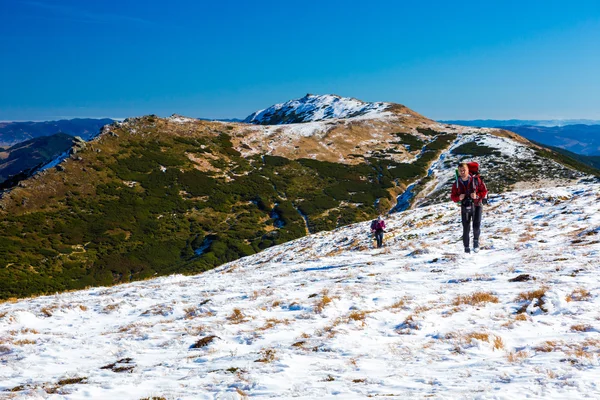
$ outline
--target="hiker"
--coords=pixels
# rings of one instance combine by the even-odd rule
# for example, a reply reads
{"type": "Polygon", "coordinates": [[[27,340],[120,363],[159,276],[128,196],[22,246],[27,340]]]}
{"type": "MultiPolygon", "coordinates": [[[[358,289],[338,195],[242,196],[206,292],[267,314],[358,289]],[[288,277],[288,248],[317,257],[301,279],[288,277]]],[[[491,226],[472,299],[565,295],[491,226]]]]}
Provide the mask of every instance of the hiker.
{"type": "Polygon", "coordinates": [[[375,234],[375,237],[377,241],[377,248],[381,248],[383,244],[383,236],[384,230],[386,226],[384,221],[381,215],[376,218],[378,219],[372,221],[371,226],[371,232],[375,234]]]}
{"type": "Polygon", "coordinates": [[[476,163],[468,163],[464,162],[459,164],[456,180],[452,186],[451,199],[455,202],[461,202],[461,218],[463,229],[463,243],[465,253],[470,253],[470,226],[472,220],[473,226],[473,250],[476,254],[479,250],[480,227],[482,216],[482,202],[486,197],[488,192],[486,187],[478,172],[479,165],[476,163]]]}

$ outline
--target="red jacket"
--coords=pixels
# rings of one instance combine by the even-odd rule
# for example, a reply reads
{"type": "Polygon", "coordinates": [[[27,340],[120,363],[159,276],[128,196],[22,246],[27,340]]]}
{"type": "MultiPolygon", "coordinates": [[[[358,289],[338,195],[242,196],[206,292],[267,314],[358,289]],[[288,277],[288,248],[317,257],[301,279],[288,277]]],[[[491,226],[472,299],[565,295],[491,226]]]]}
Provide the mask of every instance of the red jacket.
{"type": "Polygon", "coordinates": [[[383,220],[379,221],[378,220],[374,220],[371,224],[371,230],[374,231],[380,230],[384,230],[386,226],[384,221],[383,220]]]}
{"type": "Polygon", "coordinates": [[[461,201],[459,196],[461,194],[465,194],[465,197],[470,197],[470,194],[474,192],[476,193],[477,197],[474,201],[474,205],[477,206],[481,205],[483,199],[487,195],[488,191],[484,183],[478,175],[474,176],[473,175],[469,175],[468,183],[465,185],[460,177],[459,177],[458,181],[455,181],[452,187],[451,197],[452,201],[457,202],[461,201]]]}

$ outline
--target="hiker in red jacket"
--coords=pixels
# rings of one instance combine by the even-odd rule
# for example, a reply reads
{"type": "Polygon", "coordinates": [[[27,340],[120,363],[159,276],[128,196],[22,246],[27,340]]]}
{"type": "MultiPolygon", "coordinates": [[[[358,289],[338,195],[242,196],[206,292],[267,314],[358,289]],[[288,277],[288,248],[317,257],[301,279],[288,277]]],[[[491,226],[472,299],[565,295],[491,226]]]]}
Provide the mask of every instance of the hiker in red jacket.
{"type": "Polygon", "coordinates": [[[483,181],[478,174],[478,164],[472,163],[475,170],[471,175],[468,163],[460,163],[458,169],[458,176],[452,187],[451,198],[454,202],[461,202],[461,217],[463,229],[463,241],[465,253],[470,253],[470,231],[471,219],[473,224],[473,249],[476,254],[479,250],[479,244],[480,228],[482,216],[482,202],[488,192],[486,187],[483,181]]]}
{"type": "Polygon", "coordinates": [[[372,221],[371,226],[371,232],[375,234],[375,237],[377,241],[377,247],[380,248],[382,247],[384,230],[386,226],[382,216],[378,216],[378,218],[377,219],[372,221]]]}

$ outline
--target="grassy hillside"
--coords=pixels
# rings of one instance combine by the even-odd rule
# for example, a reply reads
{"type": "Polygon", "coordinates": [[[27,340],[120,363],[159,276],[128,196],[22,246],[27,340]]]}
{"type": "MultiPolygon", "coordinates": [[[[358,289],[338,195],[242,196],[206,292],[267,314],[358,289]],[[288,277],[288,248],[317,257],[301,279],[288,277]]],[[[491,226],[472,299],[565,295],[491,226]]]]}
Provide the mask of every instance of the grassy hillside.
{"type": "Polygon", "coordinates": [[[364,159],[364,163],[352,166],[308,159],[291,160],[267,155],[244,158],[233,148],[227,124],[204,122],[182,126],[150,115],[111,127],[112,131],[92,142],[57,168],[45,172],[5,195],[1,201],[0,230],[0,298],[18,297],[128,281],[177,272],[190,273],[202,271],[313,232],[330,229],[371,218],[392,206],[397,193],[410,182],[425,175],[429,164],[449,145],[454,136],[432,132],[428,143],[417,143],[424,146],[419,159],[411,164],[393,162],[383,156],[364,159]]]}

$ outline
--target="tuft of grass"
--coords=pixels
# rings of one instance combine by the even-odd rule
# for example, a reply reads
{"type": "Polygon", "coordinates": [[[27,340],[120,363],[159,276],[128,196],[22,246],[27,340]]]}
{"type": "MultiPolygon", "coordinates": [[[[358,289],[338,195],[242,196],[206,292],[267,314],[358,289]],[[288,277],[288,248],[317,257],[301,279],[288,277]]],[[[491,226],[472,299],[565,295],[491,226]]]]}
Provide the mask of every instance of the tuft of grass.
{"type": "Polygon", "coordinates": [[[232,312],[227,318],[229,320],[234,324],[238,324],[244,322],[245,322],[245,317],[246,317],[239,308],[234,308],[232,312]]]}
{"type": "Polygon", "coordinates": [[[519,314],[515,317],[515,320],[520,321],[527,321],[527,316],[523,313],[519,314]]]}
{"type": "Polygon", "coordinates": [[[329,296],[328,295],[328,291],[324,290],[321,297],[316,301],[314,307],[314,311],[317,313],[322,313],[325,307],[331,303],[332,303],[333,299],[329,296]]]}
{"type": "Polygon", "coordinates": [[[534,291],[532,291],[519,293],[516,298],[515,301],[531,301],[535,299],[540,299],[544,296],[548,289],[548,288],[544,286],[534,291]]]}
{"type": "Polygon", "coordinates": [[[59,380],[57,384],[61,386],[72,384],[85,383],[85,382],[87,379],[87,377],[77,377],[75,378],[68,378],[60,380],[59,380]]]}
{"type": "Polygon", "coordinates": [[[112,303],[105,306],[102,311],[104,313],[109,313],[119,308],[120,308],[120,303],[112,303]]]}
{"type": "Polygon", "coordinates": [[[114,363],[109,364],[102,367],[99,369],[109,369],[113,371],[114,372],[132,372],[135,367],[135,365],[132,358],[123,358],[114,363]]]}
{"type": "Polygon", "coordinates": [[[528,357],[529,357],[529,354],[525,351],[520,351],[516,352],[510,352],[507,354],[507,358],[509,362],[514,363],[519,362],[523,360],[528,357]]]}
{"type": "Polygon", "coordinates": [[[204,337],[195,342],[191,347],[192,348],[202,348],[207,346],[214,341],[214,339],[218,338],[218,337],[214,335],[211,335],[204,337]]]}
{"type": "Polygon", "coordinates": [[[496,336],[494,337],[493,346],[494,350],[500,350],[504,348],[505,346],[505,345],[502,338],[500,336],[496,336]]]}
{"type": "Polygon", "coordinates": [[[37,343],[36,340],[26,339],[22,339],[20,340],[16,340],[12,343],[17,346],[31,344],[35,344],[37,343]]]}
{"type": "Polygon", "coordinates": [[[566,301],[568,302],[575,301],[584,301],[589,300],[592,296],[590,292],[586,289],[581,287],[576,289],[571,293],[571,294],[566,297],[566,301]]]}
{"type": "Polygon", "coordinates": [[[588,332],[593,330],[592,326],[583,324],[578,324],[577,325],[573,325],[569,328],[573,331],[582,332],[588,332]]]}
{"type": "Polygon", "coordinates": [[[467,343],[469,343],[474,339],[482,341],[489,342],[489,334],[480,332],[473,332],[466,335],[465,334],[464,341],[467,343]]]}
{"type": "Polygon", "coordinates": [[[51,306],[46,306],[41,308],[40,311],[43,315],[47,317],[51,317],[56,309],[59,308],[55,305],[51,306]]]}
{"type": "Polygon", "coordinates": [[[262,357],[256,360],[254,361],[256,362],[269,363],[274,361],[276,358],[276,350],[271,348],[263,348],[260,352],[261,356],[262,357]]]}
{"type": "Polygon", "coordinates": [[[359,321],[364,323],[366,316],[367,312],[363,311],[353,311],[348,315],[348,319],[350,320],[359,321]]]}
{"type": "Polygon", "coordinates": [[[476,292],[472,294],[464,296],[460,295],[453,301],[453,306],[459,306],[463,304],[471,305],[476,306],[488,303],[497,303],[499,302],[498,298],[491,293],[487,292],[476,292]]]}
{"type": "Polygon", "coordinates": [[[391,309],[400,309],[405,307],[407,302],[407,298],[403,298],[396,301],[391,305],[388,307],[391,309]]]}
{"type": "Polygon", "coordinates": [[[264,326],[257,329],[258,331],[262,331],[270,329],[278,325],[278,324],[282,324],[289,325],[290,321],[288,319],[282,320],[274,318],[270,318],[269,320],[268,318],[264,326]]]}
{"type": "Polygon", "coordinates": [[[562,342],[556,341],[546,341],[539,345],[534,347],[533,349],[538,352],[553,352],[560,349],[562,345],[562,342]]]}
{"type": "Polygon", "coordinates": [[[193,319],[194,317],[198,316],[198,312],[199,310],[195,307],[188,307],[184,309],[185,315],[184,314],[184,319],[189,320],[189,319],[193,319]]]}

